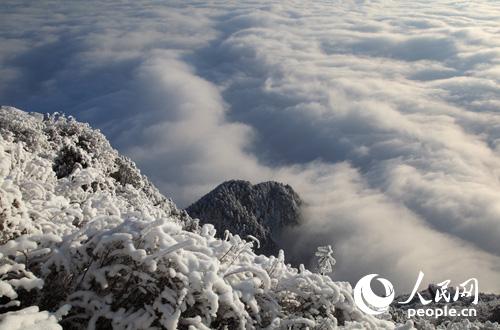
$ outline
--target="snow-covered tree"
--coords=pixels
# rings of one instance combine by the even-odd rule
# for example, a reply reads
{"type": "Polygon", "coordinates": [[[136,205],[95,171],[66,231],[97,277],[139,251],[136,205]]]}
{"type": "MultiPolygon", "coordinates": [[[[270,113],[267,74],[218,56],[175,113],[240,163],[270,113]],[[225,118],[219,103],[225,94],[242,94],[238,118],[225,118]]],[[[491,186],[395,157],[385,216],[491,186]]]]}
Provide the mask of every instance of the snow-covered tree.
{"type": "Polygon", "coordinates": [[[326,246],[322,246],[318,247],[316,253],[315,251],[315,255],[317,258],[318,269],[321,274],[324,275],[328,274],[333,272],[333,267],[336,263],[336,260],[333,255],[333,251],[332,246],[328,245],[326,246]]]}

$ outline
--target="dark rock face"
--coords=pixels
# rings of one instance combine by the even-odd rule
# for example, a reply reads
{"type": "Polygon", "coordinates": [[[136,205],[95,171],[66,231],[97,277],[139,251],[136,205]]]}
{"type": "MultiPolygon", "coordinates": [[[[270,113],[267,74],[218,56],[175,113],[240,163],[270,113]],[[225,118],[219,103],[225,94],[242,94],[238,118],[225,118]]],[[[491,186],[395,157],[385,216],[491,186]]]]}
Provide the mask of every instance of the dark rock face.
{"type": "MultiPolygon", "coordinates": [[[[500,305],[496,306],[491,312],[489,319],[492,322],[496,322],[500,324],[500,305]]],[[[498,303],[500,304],[500,302],[498,303]]],[[[499,299],[500,301],[500,298],[499,299]]]]}
{"type": "Polygon", "coordinates": [[[210,223],[214,225],[219,236],[223,236],[225,229],[244,238],[249,235],[256,237],[260,242],[261,247],[256,249],[257,252],[268,255],[276,255],[280,249],[279,238],[280,234],[285,227],[299,224],[301,217],[300,209],[303,202],[295,191],[288,185],[276,182],[265,182],[254,185],[247,181],[237,180],[232,180],[223,183],[186,209],[189,215],[194,218],[199,218],[201,223],[210,223]]]}

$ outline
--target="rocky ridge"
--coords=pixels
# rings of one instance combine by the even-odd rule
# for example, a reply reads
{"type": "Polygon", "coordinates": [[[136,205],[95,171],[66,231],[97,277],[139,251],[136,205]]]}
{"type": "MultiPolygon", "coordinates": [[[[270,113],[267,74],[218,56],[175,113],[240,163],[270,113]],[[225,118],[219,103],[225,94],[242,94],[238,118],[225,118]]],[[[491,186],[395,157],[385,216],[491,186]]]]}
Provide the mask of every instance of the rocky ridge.
{"type": "Polygon", "coordinates": [[[280,243],[280,235],[285,227],[298,225],[301,220],[301,207],[303,203],[298,194],[293,190],[291,186],[276,182],[265,182],[254,185],[247,181],[239,180],[231,180],[221,184],[186,209],[190,216],[199,219],[201,223],[210,223],[214,225],[218,233],[222,236],[226,229],[243,237],[252,236],[258,239],[261,245],[255,251],[267,255],[277,255],[279,249],[283,247],[280,243]]]}

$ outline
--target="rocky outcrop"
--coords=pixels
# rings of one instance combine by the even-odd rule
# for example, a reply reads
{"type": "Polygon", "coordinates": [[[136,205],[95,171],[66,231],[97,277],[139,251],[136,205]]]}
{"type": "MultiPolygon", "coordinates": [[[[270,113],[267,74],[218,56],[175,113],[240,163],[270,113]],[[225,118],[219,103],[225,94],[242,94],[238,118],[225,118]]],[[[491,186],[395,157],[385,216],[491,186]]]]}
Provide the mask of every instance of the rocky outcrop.
{"type": "Polygon", "coordinates": [[[292,226],[299,224],[301,217],[301,207],[303,203],[298,194],[293,190],[291,186],[276,182],[265,182],[254,185],[247,181],[237,180],[232,180],[223,183],[186,209],[190,217],[199,218],[201,223],[212,223],[221,237],[226,229],[243,237],[252,236],[259,240],[260,246],[256,252],[268,255],[276,255],[281,246],[280,242],[280,234],[285,227],[292,226]]]}

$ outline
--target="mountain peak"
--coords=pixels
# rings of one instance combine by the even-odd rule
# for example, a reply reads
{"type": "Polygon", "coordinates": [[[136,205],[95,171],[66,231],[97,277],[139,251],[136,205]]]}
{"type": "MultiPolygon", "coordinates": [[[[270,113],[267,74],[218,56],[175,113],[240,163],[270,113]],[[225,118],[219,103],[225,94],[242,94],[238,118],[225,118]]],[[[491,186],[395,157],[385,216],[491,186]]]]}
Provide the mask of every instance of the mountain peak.
{"type": "Polygon", "coordinates": [[[199,218],[201,223],[210,223],[214,225],[219,235],[223,235],[225,229],[245,237],[249,235],[256,237],[260,243],[260,247],[256,251],[268,255],[276,255],[280,247],[279,238],[283,228],[300,224],[302,200],[291,186],[273,181],[262,182],[254,185],[248,181],[240,180],[230,180],[221,184],[190,206],[185,210],[193,217],[199,218]]]}

